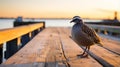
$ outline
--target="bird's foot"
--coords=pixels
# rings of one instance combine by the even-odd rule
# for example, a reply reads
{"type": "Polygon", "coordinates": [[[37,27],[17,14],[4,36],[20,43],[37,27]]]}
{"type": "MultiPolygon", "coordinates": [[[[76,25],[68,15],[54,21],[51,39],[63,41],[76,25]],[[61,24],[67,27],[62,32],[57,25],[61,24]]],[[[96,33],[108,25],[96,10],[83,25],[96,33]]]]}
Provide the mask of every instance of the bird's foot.
{"type": "Polygon", "coordinates": [[[69,36],[69,38],[72,38],[72,36],[69,36]]]}
{"type": "Polygon", "coordinates": [[[83,54],[78,54],[77,57],[79,57],[83,56],[83,54]]]}
{"type": "Polygon", "coordinates": [[[88,56],[88,54],[78,54],[77,57],[80,58],[87,58],[88,56]]]}

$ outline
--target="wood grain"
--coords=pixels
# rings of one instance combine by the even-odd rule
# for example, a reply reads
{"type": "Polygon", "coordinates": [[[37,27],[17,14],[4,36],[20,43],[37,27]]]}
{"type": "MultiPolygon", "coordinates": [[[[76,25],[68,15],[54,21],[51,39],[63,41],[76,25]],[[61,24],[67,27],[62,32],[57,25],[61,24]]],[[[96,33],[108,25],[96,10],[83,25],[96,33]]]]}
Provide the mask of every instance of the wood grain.
{"type": "MultiPolygon", "coordinates": [[[[14,67],[14,64],[18,66],[23,65],[29,66],[30,65],[32,67],[36,67],[33,65],[38,65],[40,67],[97,67],[103,67],[104,65],[99,62],[93,57],[95,56],[89,55],[88,58],[80,58],[75,55],[77,55],[82,53],[83,51],[83,49],[78,46],[69,36],[71,36],[70,32],[70,28],[56,27],[49,27],[45,29],[37,35],[27,44],[19,51],[5,62],[1,65],[3,66],[7,66],[14,67]]],[[[112,40],[112,41],[102,37],[102,40],[104,40],[104,47],[96,46],[98,45],[93,45],[90,50],[93,54],[102,59],[106,62],[107,62],[112,65],[116,67],[119,67],[120,65],[120,56],[104,48],[105,47],[107,48],[107,44],[108,46],[110,42],[112,43],[110,44],[112,47],[109,46],[108,49],[112,50],[117,49],[119,53],[119,47],[113,47],[115,45],[119,45],[119,42],[117,41],[112,40]]]]}

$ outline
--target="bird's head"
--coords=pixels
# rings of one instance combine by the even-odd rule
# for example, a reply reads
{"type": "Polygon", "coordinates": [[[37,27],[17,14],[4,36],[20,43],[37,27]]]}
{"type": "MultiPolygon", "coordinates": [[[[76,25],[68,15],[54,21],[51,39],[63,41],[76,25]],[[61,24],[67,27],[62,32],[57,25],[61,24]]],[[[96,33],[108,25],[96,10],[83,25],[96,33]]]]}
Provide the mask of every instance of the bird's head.
{"type": "Polygon", "coordinates": [[[72,20],[71,22],[70,20],[70,23],[75,22],[73,23],[78,23],[83,24],[83,23],[82,19],[78,16],[74,16],[72,20]]]}

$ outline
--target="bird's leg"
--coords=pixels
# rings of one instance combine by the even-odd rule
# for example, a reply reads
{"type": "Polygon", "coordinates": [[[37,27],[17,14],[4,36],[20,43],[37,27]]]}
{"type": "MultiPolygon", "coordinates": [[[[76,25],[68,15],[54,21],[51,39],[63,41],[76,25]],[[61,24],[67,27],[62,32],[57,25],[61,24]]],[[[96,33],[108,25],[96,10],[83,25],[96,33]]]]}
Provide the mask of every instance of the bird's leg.
{"type": "Polygon", "coordinates": [[[70,36],[68,37],[72,39],[72,36],[70,36]]]}
{"type": "Polygon", "coordinates": [[[84,57],[88,57],[88,53],[90,49],[90,46],[87,46],[87,52],[84,56],[83,54],[84,57]]]}
{"type": "Polygon", "coordinates": [[[86,47],[82,55],[84,55],[86,53],[87,47],[86,45],[86,47]]]}
{"type": "Polygon", "coordinates": [[[90,49],[90,46],[86,46],[85,50],[84,50],[83,54],[79,55],[76,56],[80,56],[82,58],[88,57],[88,53],[90,49]],[[87,51],[87,52],[86,53],[86,51],[87,51]]]}
{"type": "Polygon", "coordinates": [[[86,45],[84,52],[82,54],[76,55],[82,57],[83,57],[86,52],[87,48],[87,47],[86,45]]]}
{"type": "Polygon", "coordinates": [[[90,46],[88,46],[88,53],[90,49],[90,46]]]}

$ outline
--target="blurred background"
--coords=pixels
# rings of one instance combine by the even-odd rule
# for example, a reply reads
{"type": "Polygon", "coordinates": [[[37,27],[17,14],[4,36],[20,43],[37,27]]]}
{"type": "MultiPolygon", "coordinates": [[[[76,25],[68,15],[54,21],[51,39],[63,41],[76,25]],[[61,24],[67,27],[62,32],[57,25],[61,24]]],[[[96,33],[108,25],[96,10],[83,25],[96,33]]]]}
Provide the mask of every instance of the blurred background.
{"type": "Polygon", "coordinates": [[[120,0],[0,0],[0,29],[6,28],[13,27],[12,22],[19,16],[23,18],[23,21],[40,21],[42,20],[46,22],[46,26],[72,26],[69,22],[73,16],[77,15],[83,18],[85,22],[86,21],[92,21],[97,22],[105,20],[109,21],[110,20],[115,20],[119,21],[120,19],[120,0]]]}
{"type": "MultiPolygon", "coordinates": [[[[59,28],[61,29],[56,29],[56,33],[56,34],[60,34],[59,35],[60,42],[59,41],[55,40],[55,35],[50,32],[50,35],[48,30],[48,36],[46,36],[45,38],[41,37],[43,38],[41,42],[37,41],[35,41],[37,45],[39,43],[43,44],[43,43],[47,44],[55,42],[57,46],[57,42],[58,42],[61,44],[62,44],[62,38],[61,40],[62,37],[59,32],[57,32],[59,30],[63,31],[62,33],[66,31],[72,27],[73,25],[73,23],[70,24],[69,22],[71,21],[74,16],[80,16],[83,20],[86,23],[93,28],[94,28],[97,33],[102,37],[102,41],[104,41],[104,48],[99,47],[95,48],[94,47],[96,56],[100,57],[101,55],[102,59],[106,61],[106,60],[110,63],[113,63],[113,65],[117,65],[118,64],[120,66],[119,60],[115,60],[118,59],[119,59],[120,53],[120,0],[0,0],[0,36],[1,40],[0,41],[2,41],[6,39],[6,42],[1,42],[0,45],[0,63],[4,62],[17,51],[20,49],[27,43],[39,32],[44,28],[47,27],[51,27],[59,28]],[[16,20],[18,20],[23,23],[20,25],[25,24],[27,24],[23,22],[27,22],[33,23],[37,22],[41,22],[44,21],[46,25],[38,29],[35,29],[26,33],[23,33],[24,29],[27,31],[27,29],[33,28],[40,25],[33,26],[26,28],[26,29],[22,27],[22,34],[18,36],[19,32],[20,32],[18,28],[13,28],[15,23],[17,22],[18,26],[20,23],[16,20]],[[15,38],[14,40],[12,37],[13,36],[9,36],[5,38],[4,37],[5,35],[9,35],[9,30],[6,29],[11,28],[15,29],[15,31],[10,31],[11,35],[18,33],[15,38]],[[103,52],[104,50],[104,55],[100,53],[98,53],[101,52],[103,52]],[[66,27],[66,29],[62,28],[60,27],[66,27]],[[8,41],[7,39],[11,39],[10,38],[12,39],[8,41]],[[100,51],[98,52],[97,53],[96,51],[100,51]],[[4,33],[3,33],[4,31],[6,32],[4,33]],[[6,33],[7,30],[8,33],[6,33]],[[12,47],[13,46],[14,46],[16,47],[12,47]],[[104,59],[105,58],[106,58],[108,59],[104,59]],[[13,49],[14,48],[14,52],[13,49]]],[[[67,38],[63,39],[63,43],[65,41],[67,45],[67,40],[69,38],[65,37],[67,38]]],[[[29,55],[29,59],[31,58],[33,59],[32,55],[33,54],[29,55]]],[[[46,52],[47,56],[50,53],[53,53],[48,51],[48,54],[46,52]]],[[[47,29],[53,31],[55,30],[52,28],[51,29],[47,29]]],[[[37,48],[36,50],[38,51],[42,50],[37,48]]],[[[62,58],[62,54],[60,50],[60,55],[62,58]]],[[[53,58],[51,54],[49,58],[53,58]]],[[[22,61],[20,57],[16,60],[20,59],[20,61],[22,61]]],[[[57,50],[56,49],[55,47],[52,47],[53,49],[57,50]]],[[[19,56],[24,58],[21,53],[21,56],[19,56]]],[[[53,56],[57,57],[57,55],[55,55],[53,56]]],[[[54,57],[55,61],[57,60],[54,57]]],[[[102,61],[99,61],[100,65],[101,64],[100,62],[102,61]]],[[[106,62],[105,63],[103,62],[103,64],[106,64],[106,62]]],[[[16,63],[15,61],[12,63],[16,63]]],[[[95,60],[95,62],[93,64],[97,62],[95,60]]],[[[62,49],[63,51],[63,48],[59,48],[62,49]]],[[[68,43],[69,44],[73,42],[68,43]]],[[[41,53],[40,57],[42,55],[41,53]]],[[[66,62],[68,60],[67,58],[66,62]]],[[[89,65],[88,63],[87,67],[89,65]]],[[[102,67],[107,67],[105,66],[104,66],[102,67]]],[[[114,67],[119,67],[117,66],[116,66],[114,67]]],[[[25,55],[27,58],[26,54],[25,55]]],[[[31,64],[31,59],[30,62],[31,64]]],[[[64,61],[63,59],[62,62],[64,61]]]]}

